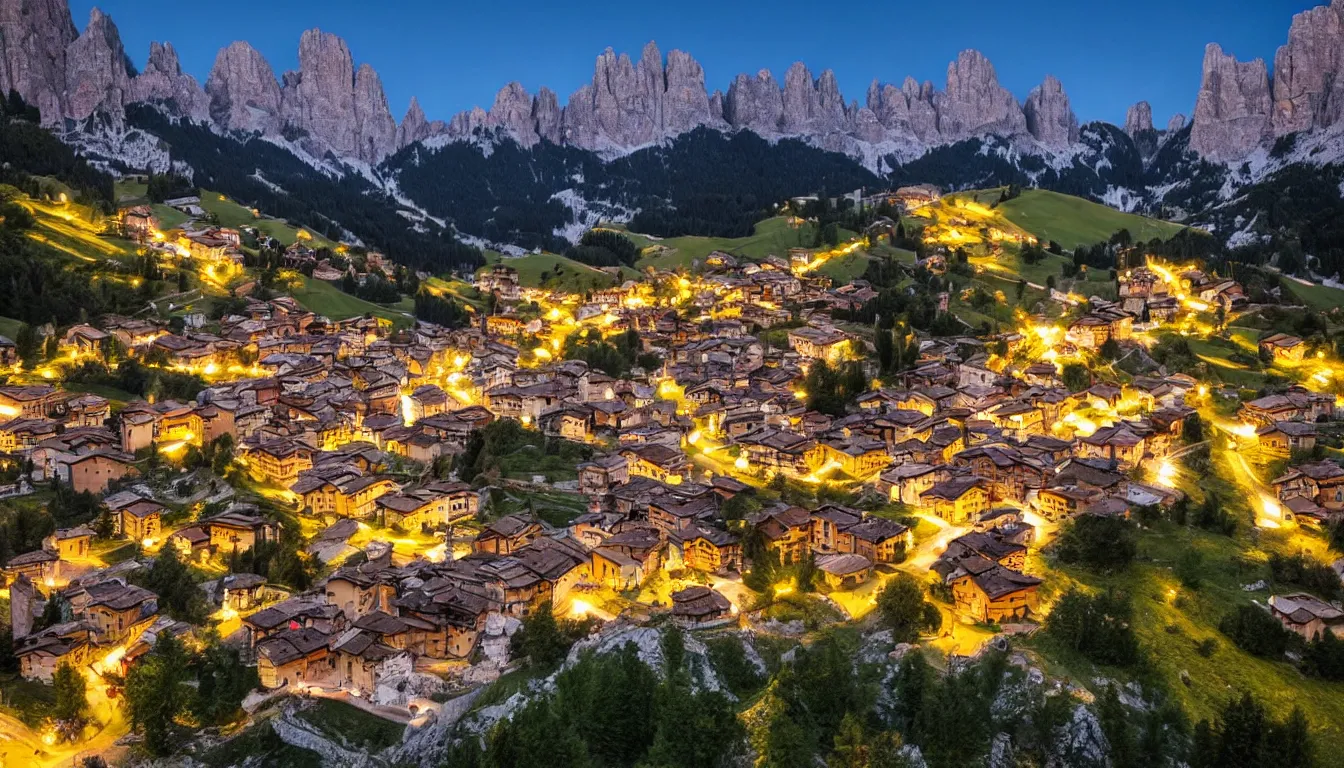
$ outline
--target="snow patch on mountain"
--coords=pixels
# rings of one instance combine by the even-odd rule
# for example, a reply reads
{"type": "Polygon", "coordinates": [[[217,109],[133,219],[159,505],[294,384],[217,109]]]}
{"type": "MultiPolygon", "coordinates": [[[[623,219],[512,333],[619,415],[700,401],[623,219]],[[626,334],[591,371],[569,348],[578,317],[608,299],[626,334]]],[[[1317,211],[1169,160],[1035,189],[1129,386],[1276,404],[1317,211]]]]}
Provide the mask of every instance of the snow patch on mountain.
{"type": "Polygon", "coordinates": [[[638,211],[610,201],[598,200],[588,201],[576,188],[568,188],[552,195],[550,199],[566,206],[572,212],[572,219],[570,223],[553,231],[554,234],[571,242],[577,242],[584,233],[603,221],[624,223],[629,221],[638,211]]]}

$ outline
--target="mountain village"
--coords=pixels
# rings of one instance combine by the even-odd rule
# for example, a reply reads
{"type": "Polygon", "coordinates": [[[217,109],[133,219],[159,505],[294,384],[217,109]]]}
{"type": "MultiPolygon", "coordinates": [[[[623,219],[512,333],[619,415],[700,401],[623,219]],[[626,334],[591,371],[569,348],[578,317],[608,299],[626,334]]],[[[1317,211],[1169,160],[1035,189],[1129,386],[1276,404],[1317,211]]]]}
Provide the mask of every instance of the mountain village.
{"type": "MultiPolygon", "coordinates": [[[[840,246],[745,259],[717,250],[692,269],[659,270],[582,293],[526,286],[507,258],[481,270],[464,290],[484,299],[458,328],[363,315],[332,321],[285,295],[240,300],[215,321],[190,310],[166,320],[115,315],[43,330],[48,360],[25,367],[13,340],[0,338],[7,383],[0,387],[0,449],[15,481],[3,491],[18,500],[51,486],[97,498],[97,517],[46,536],[39,549],[14,553],[2,566],[14,646],[23,678],[47,684],[67,664],[114,698],[117,684],[165,632],[191,643],[214,631],[257,671],[260,684],[243,705],[250,709],[286,695],[335,697],[398,723],[419,722],[438,709],[442,692],[485,686],[516,667],[509,641],[536,611],[615,626],[674,624],[690,631],[803,635],[815,619],[781,618],[776,602],[804,592],[838,620],[863,619],[893,576],[910,573],[941,599],[942,630],[929,641],[951,655],[972,656],[1000,635],[1032,635],[1052,607],[1042,555],[1064,525],[1083,517],[1130,519],[1187,503],[1181,456],[1205,444],[1236,458],[1238,492],[1255,501],[1255,526],[1309,532],[1325,530],[1344,507],[1344,470],[1317,451],[1318,431],[1344,415],[1335,387],[1339,360],[1285,332],[1235,338],[1294,383],[1281,393],[1259,397],[1185,374],[1129,376],[1103,360],[1102,350],[1145,354],[1161,332],[1206,339],[1260,309],[1234,279],[1150,257],[1117,273],[1118,301],[1051,290],[1009,330],[935,337],[897,329],[897,341],[917,357],[898,374],[878,378],[870,334],[843,318],[878,296],[863,278],[839,285],[819,269],[894,232],[895,221],[880,219],[877,227],[840,246]],[[62,381],[86,361],[189,374],[204,382],[196,398],[117,402],[62,381]],[[211,612],[203,625],[173,618],[138,576],[165,554],[186,564],[211,612]],[[239,567],[240,557],[288,541],[316,576],[310,589],[295,589],[239,567]],[[636,360],[616,377],[565,354],[567,344],[634,343],[636,360]],[[809,408],[819,369],[861,379],[849,403],[827,413],[809,408]],[[473,465],[496,439],[519,450],[506,467],[473,465]],[[1282,476],[1266,477],[1263,466],[1278,461],[1282,476]],[[1086,365],[1083,381],[1064,374],[1086,365]]],[[[251,290],[237,229],[189,224],[163,231],[152,208],[124,208],[119,224],[162,265],[246,297],[251,290]]],[[[937,274],[959,259],[957,241],[1035,243],[1029,235],[973,226],[978,205],[947,200],[962,211],[924,227],[934,255],[907,268],[937,274]]],[[[1344,630],[1344,611],[1295,591],[1267,596],[1276,620],[1304,637],[1344,630]]],[[[343,276],[301,238],[283,252],[286,266],[343,276]]],[[[912,216],[941,202],[938,191],[924,187],[891,193],[912,216]]],[[[365,269],[392,273],[394,265],[369,253],[365,269]]],[[[190,213],[198,199],[168,201],[190,213]]]]}

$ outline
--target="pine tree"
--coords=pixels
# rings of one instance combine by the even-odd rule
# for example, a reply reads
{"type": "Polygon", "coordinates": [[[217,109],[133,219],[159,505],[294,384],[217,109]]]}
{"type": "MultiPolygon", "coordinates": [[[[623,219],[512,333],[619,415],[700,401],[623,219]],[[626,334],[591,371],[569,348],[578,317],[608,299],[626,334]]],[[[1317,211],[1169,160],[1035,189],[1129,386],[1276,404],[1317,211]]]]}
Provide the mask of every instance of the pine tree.
{"type": "Polygon", "coordinates": [[[74,723],[82,721],[87,710],[86,682],[82,674],[67,662],[62,661],[53,675],[53,686],[55,701],[53,708],[53,717],[58,721],[74,723]]]}
{"type": "Polygon", "coordinates": [[[178,743],[174,736],[176,717],[185,710],[191,690],[185,685],[187,679],[188,655],[181,641],[170,633],[161,633],[158,638],[153,650],[134,665],[127,677],[124,695],[132,728],[143,736],[146,749],[152,754],[161,756],[169,754],[178,743]]]}

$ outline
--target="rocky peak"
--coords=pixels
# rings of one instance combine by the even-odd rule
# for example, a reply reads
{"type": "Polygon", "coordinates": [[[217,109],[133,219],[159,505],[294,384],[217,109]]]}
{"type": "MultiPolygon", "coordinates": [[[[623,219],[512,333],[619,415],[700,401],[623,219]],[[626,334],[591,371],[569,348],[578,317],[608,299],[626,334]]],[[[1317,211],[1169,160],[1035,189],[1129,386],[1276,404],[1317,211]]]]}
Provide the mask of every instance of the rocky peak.
{"type": "Polygon", "coordinates": [[[406,112],[397,130],[397,146],[401,148],[430,137],[430,125],[424,112],[417,98],[413,96],[406,112]]]}
{"type": "Polygon", "coordinates": [[[376,164],[396,149],[396,138],[397,126],[390,111],[381,79],[371,65],[363,62],[356,71],[354,83],[354,115],[357,145],[355,156],[371,164],[376,164]]]}
{"type": "Polygon", "coordinates": [[[562,126],[563,114],[556,94],[548,88],[542,86],[534,100],[532,117],[539,137],[554,144],[559,144],[562,139],[562,126]]]}
{"type": "Polygon", "coordinates": [[[1147,101],[1140,101],[1129,108],[1126,115],[1124,130],[1131,138],[1136,137],[1140,133],[1154,130],[1151,106],[1147,101]]]}
{"type": "Polygon", "coordinates": [[[1344,65],[1344,3],[1337,0],[1332,5],[1316,7],[1295,15],[1290,26],[1287,44],[1279,48],[1274,59],[1273,106],[1272,122],[1275,135],[1327,127],[1339,121],[1344,114],[1344,82],[1340,81],[1341,69],[1344,65]]]}
{"type": "Polygon", "coordinates": [[[523,146],[529,147],[535,144],[539,139],[534,116],[534,100],[521,84],[515,81],[508,84],[497,93],[493,104],[488,113],[489,126],[506,128],[523,146]]]}
{"type": "Polygon", "coordinates": [[[908,76],[902,86],[902,93],[906,96],[909,107],[911,129],[919,140],[928,143],[936,143],[942,139],[939,129],[937,108],[935,104],[936,90],[932,82],[926,81],[921,85],[908,76]]]}
{"type": "Polygon", "coordinates": [[[1048,147],[1060,149],[1078,141],[1079,135],[1079,124],[1061,82],[1052,75],[1047,75],[1042,84],[1031,91],[1023,108],[1027,129],[1039,142],[1048,147]]]}
{"type": "Polygon", "coordinates": [[[395,149],[397,137],[396,124],[388,108],[381,80],[371,66],[363,63],[356,72],[352,55],[345,41],[338,36],[314,28],[302,33],[299,45],[299,72],[286,72],[281,93],[281,118],[284,126],[302,136],[301,140],[306,150],[317,156],[330,152],[339,157],[356,159],[374,164],[395,149]]]}
{"type": "Polygon", "coordinates": [[[707,93],[703,68],[690,54],[674,49],[668,53],[664,84],[665,89],[662,101],[662,130],[665,135],[676,135],[706,124],[722,122],[722,104],[720,103],[718,117],[712,114],[710,97],[707,93]]]}
{"type": "Polygon", "coordinates": [[[809,128],[817,108],[817,101],[812,74],[802,62],[795,62],[785,73],[782,97],[783,110],[780,127],[785,133],[801,133],[809,128]]]}
{"type": "Polygon", "coordinates": [[[1167,126],[1168,133],[1173,133],[1181,131],[1186,127],[1187,119],[1185,115],[1178,113],[1171,118],[1167,126]]]}
{"type": "Polygon", "coordinates": [[[989,133],[1005,136],[1026,132],[1027,126],[1025,115],[1013,95],[999,84],[993,64],[977,50],[966,50],[948,67],[947,88],[941,99],[936,102],[939,132],[944,140],[955,142],[978,134],[989,133]]]}
{"type": "Polygon", "coordinates": [[[724,116],[730,125],[767,135],[778,132],[783,111],[782,91],[770,70],[762,69],[754,77],[740,73],[731,84],[724,100],[724,116]]]}
{"type": "Polygon", "coordinates": [[[132,75],[128,70],[128,61],[117,28],[110,18],[96,7],[91,10],[89,23],[83,33],[68,45],[66,51],[67,115],[76,120],[83,120],[101,107],[111,112],[120,113],[132,75]]]}
{"type": "Polygon", "coordinates": [[[1192,149],[1206,157],[1223,160],[1242,157],[1272,136],[1271,116],[1272,104],[1267,68],[1262,58],[1242,63],[1224,52],[1218,44],[1212,43],[1206,48],[1201,86],[1196,105],[1191,143],[1192,149]]]}
{"type": "Polygon", "coordinates": [[[152,42],[148,61],[144,70],[131,81],[127,96],[127,102],[158,102],[168,105],[174,114],[202,121],[209,120],[209,101],[196,79],[182,72],[177,54],[171,43],[152,42]]]}
{"type": "Polygon", "coordinates": [[[60,122],[67,112],[66,92],[67,88],[66,59],[67,47],[79,37],[66,0],[0,0],[0,88],[6,94],[10,89],[19,92],[27,102],[40,108],[44,125],[52,125],[60,122]]]}
{"type": "Polygon", "coordinates": [[[617,55],[610,47],[597,59],[592,83],[582,87],[571,96],[562,118],[564,140],[579,147],[590,149],[626,149],[660,141],[712,121],[709,97],[705,88],[703,68],[688,54],[674,50],[668,55],[666,66],[656,43],[649,42],[644,48],[637,64],[624,54],[617,55]]]}
{"type": "Polygon", "coordinates": [[[240,41],[220,50],[205,86],[211,118],[224,129],[250,132],[273,133],[279,131],[281,110],[281,92],[273,70],[265,58],[248,43],[240,41]]]}

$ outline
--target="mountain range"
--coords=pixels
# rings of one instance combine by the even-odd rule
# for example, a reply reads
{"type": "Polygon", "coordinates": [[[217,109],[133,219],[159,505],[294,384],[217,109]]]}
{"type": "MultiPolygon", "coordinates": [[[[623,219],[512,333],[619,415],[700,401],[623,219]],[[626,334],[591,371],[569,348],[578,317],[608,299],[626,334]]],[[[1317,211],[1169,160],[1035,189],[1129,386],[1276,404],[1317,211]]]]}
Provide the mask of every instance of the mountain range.
{"type": "MultiPolygon", "coordinates": [[[[263,55],[245,41],[222,48],[204,85],[182,71],[173,45],[154,43],[143,71],[132,64],[111,18],[94,8],[82,33],[73,24],[67,0],[0,0],[0,89],[16,91],[41,110],[43,123],[110,170],[201,170],[188,149],[147,127],[146,104],[175,126],[199,126],[241,146],[259,140],[282,147],[328,178],[360,174],[394,201],[411,227],[440,226],[496,244],[512,240],[509,228],[464,222],[452,204],[404,191],[407,174],[461,172],[463,149],[480,154],[482,182],[513,170],[493,167],[501,162],[581,164],[577,152],[605,166],[645,151],[689,160],[676,146],[703,129],[730,137],[752,133],[773,147],[789,141],[851,158],[854,179],[875,184],[928,180],[954,188],[1014,182],[1055,188],[1115,205],[1205,223],[1231,240],[1253,238],[1245,217],[1216,214],[1246,188],[1295,163],[1329,165],[1344,157],[1344,71],[1344,0],[1297,14],[1271,71],[1263,60],[1240,62],[1213,43],[1208,46],[1192,119],[1177,115],[1160,131],[1143,101],[1130,108],[1123,128],[1095,122],[1080,126],[1061,80],[1050,74],[1021,102],[999,83],[993,64],[976,50],[963,51],[948,67],[944,87],[908,78],[900,85],[872,81],[862,102],[844,97],[831,70],[815,75],[801,62],[790,67],[780,83],[769,70],[735,76],[725,90],[707,90],[703,69],[689,53],[646,45],[637,61],[608,49],[596,58],[593,78],[563,103],[546,87],[532,95],[516,82],[501,87],[489,109],[476,108],[444,120],[430,120],[413,98],[400,123],[393,118],[378,74],[368,63],[357,64],[343,39],[314,29],[300,35],[298,70],[277,75],[263,55]],[[502,143],[515,144],[522,153],[494,153],[502,143]]],[[[684,206],[662,181],[558,175],[545,185],[508,197],[563,203],[568,216],[548,236],[569,237],[593,217],[684,206]]],[[[752,191],[783,197],[813,190],[798,185],[816,181],[805,173],[785,189],[752,191]]],[[[524,248],[547,244],[531,236],[521,238],[524,248]]],[[[259,181],[277,186],[258,168],[259,181]]]]}

